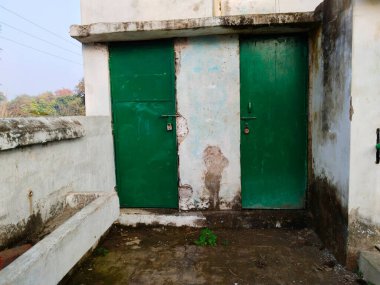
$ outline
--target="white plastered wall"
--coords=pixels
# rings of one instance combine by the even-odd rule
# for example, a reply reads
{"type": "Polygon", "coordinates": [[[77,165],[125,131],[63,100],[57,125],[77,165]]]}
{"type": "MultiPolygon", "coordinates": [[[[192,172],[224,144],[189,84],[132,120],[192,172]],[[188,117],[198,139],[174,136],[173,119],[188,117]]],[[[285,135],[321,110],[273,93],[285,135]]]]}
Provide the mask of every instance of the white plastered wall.
{"type": "Polygon", "coordinates": [[[375,165],[375,159],[376,129],[380,127],[380,87],[379,83],[380,77],[380,1],[360,0],[354,0],[353,23],[353,45],[352,68],[352,103],[353,113],[351,127],[351,157],[349,211],[351,215],[354,211],[363,219],[380,227],[380,165],[375,165]]]}
{"type": "Polygon", "coordinates": [[[86,132],[84,137],[76,139],[49,143],[45,145],[34,145],[0,152],[0,247],[3,242],[2,237],[7,234],[13,236],[9,229],[18,228],[22,229],[29,218],[33,215],[38,215],[44,221],[54,214],[55,208],[61,204],[69,192],[105,192],[114,190],[115,183],[115,174],[111,126],[109,117],[75,117],[83,126],[86,132]]]}
{"type": "MultiPolygon", "coordinates": [[[[146,21],[180,19],[245,14],[251,14],[297,12],[313,11],[323,0],[255,0],[251,1],[239,0],[115,0],[111,1],[95,0],[81,0],[81,23],[86,24],[106,22],[146,21]]],[[[108,50],[106,45],[87,45],[83,47],[84,61],[84,71],[86,90],[86,116],[101,115],[111,115],[109,74],[108,63],[108,50]]]]}
{"type": "MultiPolygon", "coordinates": [[[[111,1],[97,0],[81,0],[81,23],[86,24],[106,22],[146,21],[180,19],[245,14],[251,14],[297,12],[313,11],[323,0],[255,0],[251,1],[239,0],[115,0],[111,1]]],[[[96,45],[85,45],[83,49],[84,61],[84,71],[86,94],[86,116],[111,116],[110,97],[110,88],[107,45],[101,44],[96,45]]]]}
{"type": "Polygon", "coordinates": [[[81,0],[81,20],[82,24],[87,24],[99,22],[117,22],[140,21],[168,20],[175,19],[197,18],[204,17],[208,17],[212,16],[213,10],[213,4],[212,0],[114,0],[110,1],[98,0],[81,0]]]}
{"type": "Polygon", "coordinates": [[[320,0],[274,0],[270,1],[266,0],[253,0],[249,1],[245,0],[216,0],[216,2],[219,2],[219,15],[224,16],[230,15],[253,14],[283,13],[298,12],[305,12],[314,11],[317,6],[324,1],[320,0]]]}
{"type": "Polygon", "coordinates": [[[180,206],[181,210],[196,209],[203,209],[212,207],[209,202],[211,188],[207,190],[207,166],[205,152],[208,147],[220,150],[221,154],[213,153],[215,161],[219,164],[227,164],[221,173],[218,207],[223,210],[234,206],[234,198],[240,196],[240,98],[239,63],[239,41],[237,36],[211,36],[185,39],[176,44],[177,61],[177,109],[185,122],[187,134],[180,139],[179,150],[179,167],[180,189],[180,206]]]}
{"type": "MultiPolygon", "coordinates": [[[[205,186],[205,165],[204,152],[208,145],[218,147],[228,161],[228,165],[223,169],[219,195],[220,209],[233,207],[239,199],[240,191],[240,152],[239,57],[239,44],[237,36],[189,38],[186,46],[176,48],[181,48],[180,69],[177,80],[177,89],[178,111],[183,117],[179,119],[179,140],[182,141],[179,146],[180,206],[183,210],[208,207],[208,191],[205,186]],[[205,67],[212,69],[216,66],[221,69],[217,72],[213,72],[205,67]],[[201,68],[202,72],[194,72],[196,68],[201,68]]],[[[145,21],[196,18],[242,14],[299,12],[312,11],[323,1],[319,0],[255,0],[251,1],[233,0],[117,0],[110,1],[96,0],[81,0],[82,24],[105,22],[145,21]]],[[[111,116],[110,97],[110,82],[108,62],[109,55],[107,45],[84,45],[85,80],[86,84],[86,116],[99,115],[111,116]]]]}
{"type": "Polygon", "coordinates": [[[335,5],[333,0],[325,4],[330,14],[325,15],[323,24],[322,33],[318,35],[317,47],[311,56],[313,61],[311,86],[311,104],[310,108],[311,120],[310,126],[312,133],[312,152],[313,174],[315,179],[323,180],[337,192],[331,196],[336,196],[341,207],[347,209],[348,204],[350,157],[350,114],[351,70],[351,40],[352,12],[351,7],[343,7],[342,3],[335,5]]]}
{"type": "Polygon", "coordinates": [[[111,114],[110,80],[109,71],[109,54],[107,45],[101,44],[91,44],[83,46],[84,65],[85,83],[86,105],[86,116],[110,116],[111,114]]]}
{"type": "Polygon", "coordinates": [[[115,0],[111,1],[97,0],[81,0],[81,24],[87,24],[101,22],[115,22],[144,21],[165,20],[195,18],[230,15],[251,14],[282,13],[313,11],[323,0],[224,0],[115,0]]]}

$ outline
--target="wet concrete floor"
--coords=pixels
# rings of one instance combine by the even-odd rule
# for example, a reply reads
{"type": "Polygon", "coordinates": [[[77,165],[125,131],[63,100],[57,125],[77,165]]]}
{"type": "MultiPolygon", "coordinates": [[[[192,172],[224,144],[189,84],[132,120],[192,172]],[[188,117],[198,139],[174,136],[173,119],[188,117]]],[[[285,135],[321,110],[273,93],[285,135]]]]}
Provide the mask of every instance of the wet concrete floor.
{"type": "Polygon", "coordinates": [[[125,284],[230,284],[235,285],[256,284],[363,284],[354,273],[348,271],[338,264],[333,257],[323,247],[314,232],[308,229],[298,230],[272,229],[219,229],[213,230],[217,237],[217,245],[213,247],[204,247],[195,245],[194,241],[198,239],[201,229],[187,228],[126,228],[114,226],[107,236],[90,257],[85,260],[80,267],[67,276],[62,284],[82,285],[125,284]]]}

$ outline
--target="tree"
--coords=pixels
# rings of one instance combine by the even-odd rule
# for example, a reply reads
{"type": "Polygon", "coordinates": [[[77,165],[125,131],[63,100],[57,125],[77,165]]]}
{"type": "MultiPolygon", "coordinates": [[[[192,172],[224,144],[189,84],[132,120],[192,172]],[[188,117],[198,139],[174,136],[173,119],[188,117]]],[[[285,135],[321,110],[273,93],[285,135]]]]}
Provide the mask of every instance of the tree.
{"type": "Polygon", "coordinates": [[[33,99],[31,103],[25,108],[26,113],[31,116],[54,116],[58,115],[55,108],[54,109],[54,104],[55,100],[52,100],[52,101],[37,97],[33,99]]]}
{"type": "Polygon", "coordinates": [[[50,102],[51,101],[55,100],[55,94],[54,96],[53,92],[47,91],[45,92],[44,92],[38,95],[37,98],[45,100],[50,102]]]}
{"type": "Polygon", "coordinates": [[[54,107],[57,113],[61,116],[80,116],[85,115],[85,107],[83,103],[81,98],[76,96],[67,96],[63,97],[59,97],[56,99],[54,107]]]}
{"type": "Polygon", "coordinates": [[[23,117],[30,116],[30,114],[28,111],[28,106],[32,103],[33,99],[33,97],[25,94],[17,97],[8,103],[7,109],[9,117],[23,117]]]}
{"type": "Polygon", "coordinates": [[[0,92],[0,103],[7,101],[7,99],[4,93],[2,92],[0,92]]]}
{"type": "Polygon", "coordinates": [[[79,97],[80,98],[83,105],[84,107],[85,105],[85,85],[84,78],[82,78],[78,83],[75,88],[74,92],[75,96],[79,97]]]}
{"type": "Polygon", "coordinates": [[[84,94],[84,81],[83,79],[75,86],[75,91],[65,88],[60,89],[53,92],[48,91],[40,94],[34,97],[27,95],[21,95],[9,102],[4,101],[5,96],[0,92],[0,116],[20,117],[35,116],[78,116],[85,115],[84,94]],[[3,100],[5,104],[2,104],[3,100]]]}
{"type": "Polygon", "coordinates": [[[73,91],[69,89],[65,88],[64,88],[57,90],[54,92],[55,96],[60,97],[70,96],[74,95],[73,91]]]}
{"type": "Polygon", "coordinates": [[[7,99],[3,92],[0,92],[0,118],[3,118],[8,116],[7,107],[7,99]]]}

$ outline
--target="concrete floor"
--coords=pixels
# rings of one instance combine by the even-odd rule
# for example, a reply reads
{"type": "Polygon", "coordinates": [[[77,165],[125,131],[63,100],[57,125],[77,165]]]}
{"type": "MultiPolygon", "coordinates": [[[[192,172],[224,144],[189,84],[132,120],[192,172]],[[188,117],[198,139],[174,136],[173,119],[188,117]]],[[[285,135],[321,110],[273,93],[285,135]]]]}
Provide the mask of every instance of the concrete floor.
{"type": "Polygon", "coordinates": [[[200,284],[272,284],[366,284],[359,280],[357,275],[345,270],[322,246],[314,232],[308,229],[298,230],[270,229],[218,229],[214,231],[218,238],[216,247],[203,247],[193,244],[200,234],[200,229],[188,228],[124,228],[114,226],[108,235],[89,258],[83,262],[81,266],[66,277],[62,284],[89,284],[93,285],[100,284],[200,284]]]}

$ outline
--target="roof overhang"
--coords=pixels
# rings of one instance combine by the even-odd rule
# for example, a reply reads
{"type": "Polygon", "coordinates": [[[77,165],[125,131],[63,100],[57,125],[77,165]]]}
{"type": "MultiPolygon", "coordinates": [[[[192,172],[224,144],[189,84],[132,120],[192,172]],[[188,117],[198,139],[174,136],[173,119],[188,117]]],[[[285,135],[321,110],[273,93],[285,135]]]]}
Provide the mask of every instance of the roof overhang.
{"type": "Polygon", "coordinates": [[[103,23],[97,23],[86,25],[72,25],[70,29],[70,36],[83,43],[147,40],[180,37],[188,37],[210,35],[235,34],[237,33],[242,34],[246,33],[255,34],[295,33],[307,31],[316,26],[321,20],[321,14],[313,12],[304,12],[300,13],[282,13],[229,16],[188,19],[157,21],[127,22],[103,23]]]}

